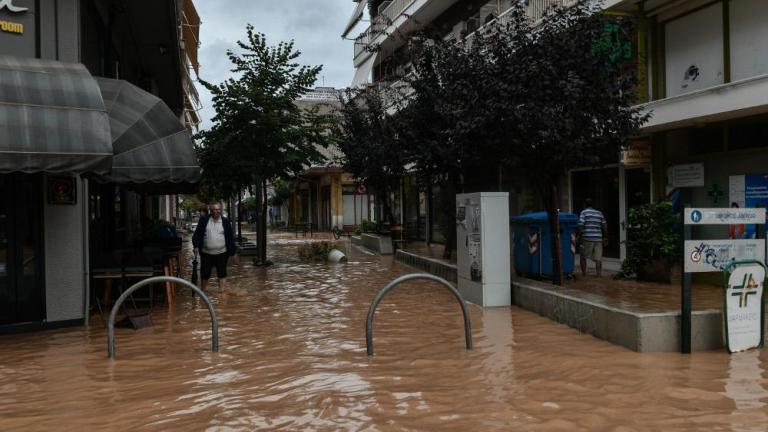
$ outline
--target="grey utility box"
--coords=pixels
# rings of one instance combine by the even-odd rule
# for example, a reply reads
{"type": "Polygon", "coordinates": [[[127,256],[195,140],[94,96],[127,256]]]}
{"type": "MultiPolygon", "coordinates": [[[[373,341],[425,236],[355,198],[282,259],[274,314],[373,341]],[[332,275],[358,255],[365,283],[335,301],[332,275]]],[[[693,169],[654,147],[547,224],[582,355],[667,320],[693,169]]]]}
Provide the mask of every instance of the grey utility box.
{"type": "Polygon", "coordinates": [[[457,194],[456,209],[458,289],[466,300],[482,307],[507,306],[511,304],[509,211],[508,204],[509,197],[507,192],[479,192],[481,193],[457,194]]]}

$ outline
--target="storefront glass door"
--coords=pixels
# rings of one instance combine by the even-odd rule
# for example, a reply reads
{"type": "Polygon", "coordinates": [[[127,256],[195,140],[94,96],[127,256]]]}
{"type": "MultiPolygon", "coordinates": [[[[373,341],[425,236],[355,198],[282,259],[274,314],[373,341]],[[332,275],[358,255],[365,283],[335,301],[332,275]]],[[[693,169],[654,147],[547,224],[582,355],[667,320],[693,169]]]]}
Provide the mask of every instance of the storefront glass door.
{"type": "Polygon", "coordinates": [[[41,322],[44,318],[42,264],[42,197],[41,176],[14,174],[0,176],[0,194],[3,198],[0,202],[0,325],[27,322],[41,322]]]}
{"type": "Polygon", "coordinates": [[[609,167],[599,169],[576,171],[571,172],[572,198],[572,206],[574,213],[579,214],[584,207],[584,203],[587,198],[591,198],[594,208],[602,212],[607,221],[608,229],[608,241],[603,250],[603,256],[610,258],[620,258],[620,229],[619,206],[619,167],[609,167]]]}

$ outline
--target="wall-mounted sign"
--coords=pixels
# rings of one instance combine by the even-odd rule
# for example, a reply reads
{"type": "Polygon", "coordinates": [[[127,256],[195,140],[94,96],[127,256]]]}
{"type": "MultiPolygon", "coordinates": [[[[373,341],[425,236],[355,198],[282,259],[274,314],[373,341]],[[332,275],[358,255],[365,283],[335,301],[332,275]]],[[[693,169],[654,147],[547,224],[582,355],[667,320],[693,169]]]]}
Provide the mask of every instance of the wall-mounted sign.
{"type": "Polygon", "coordinates": [[[684,211],[684,223],[687,225],[720,225],[743,224],[764,224],[766,219],[765,209],[743,208],[686,208],[684,211]]]}
{"type": "Polygon", "coordinates": [[[0,0],[0,10],[7,10],[11,12],[18,13],[26,12],[29,8],[24,7],[20,6],[16,6],[13,4],[13,0],[0,0]]]}
{"type": "Polygon", "coordinates": [[[712,272],[721,271],[735,261],[751,260],[765,262],[765,239],[742,239],[740,240],[684,240],[684,271],[689,273],[712,272]]]}
{"type": "MultiPolygon", "coordinates": [[[[7,55],[21,57],[34,57],[38,54],[36,51],[36,18],[39,17],[38,12],[35,8],[36,4],[35,0],[0,0],[0,55],[7,55]]],[[[41,8],[46,7],[53,7],[52,2],[40,2],[41,8]]]]}
{"type": "Polygon", "coordinates": [[[60,176],[51,176],[47,178],[47,182],[48,204],[77,204],[76,182],[74,177],[60,176]]]}
{"type": "Polygon", "coordinates": [[[760,347],[763,341],[763,301],[765,268],[758,263],[749,263],[735,266],[729,276],[725,296],[725,324],[728,350],[732,353],[760,347]]]}
{"type": "Polygon", "coordinates": [[[651,145],[647,142],[634,142],[626,149],[622,151],[622,163],[626,166],[648,166],[651,162],[651,145]]]}
{"type": "Polygon", "coordinates": [[[670,167],[668,171],[669,179],[669,184],[676,188],[695,187],[700,187],[704,186],[704,165],[700,163],[679,165],[670,167]]]}

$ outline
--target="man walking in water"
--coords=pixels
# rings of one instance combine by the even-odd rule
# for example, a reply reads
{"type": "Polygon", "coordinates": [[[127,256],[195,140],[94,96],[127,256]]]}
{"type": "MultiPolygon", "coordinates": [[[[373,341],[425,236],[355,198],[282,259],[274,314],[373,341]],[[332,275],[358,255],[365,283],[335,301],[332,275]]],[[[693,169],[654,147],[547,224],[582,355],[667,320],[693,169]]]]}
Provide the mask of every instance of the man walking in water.
{"type": "Polygon", "coordinates": [[[203,290],[207,289],[208,281],[211,275],[212,267],[216,267],[217,274],[220,290],[224,290],[226,286],[227,264],[229,257],[235,255],[236,250],[232,225],[229,220],[221,215],[221,206],[218,202],[209,206],[210,215],[205,215],[200,218],[192,239],[195,256],[201,255],[201,286],[203,290]]]}
{"type": "Polygon", "coordinates": [[[580,255],[580,263],[582,275],[586,277],[587,263],[587,259],[595,261],[597,277],[600,277],[602,272],[602,253],[603,245],[607,240],[607,222],[603,214],[598,210],[592,208],[592,200],[588,197],[585,201],[585,207],[580,214],[579,219],[578,230],[580,237],[581,250],[580,255]]]}

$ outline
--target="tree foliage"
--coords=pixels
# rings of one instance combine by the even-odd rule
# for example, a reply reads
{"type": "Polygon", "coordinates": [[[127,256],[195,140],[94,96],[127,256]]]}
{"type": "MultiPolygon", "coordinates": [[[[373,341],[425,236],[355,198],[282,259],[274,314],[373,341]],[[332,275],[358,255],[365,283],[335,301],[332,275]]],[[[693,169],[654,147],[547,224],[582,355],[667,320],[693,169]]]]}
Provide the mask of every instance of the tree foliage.
{"type": "Polygon", "coordinates": [[[399,179],[406,173],[406,167],[409,163],[408,154],[403,151],[403,146],[399,139],[399,131],[403,129],[398,123],[398,117],[387,113],[384,100],[386,96],[375,89],[349,90],[341,97],[339,111],[340,119],[335,128],[337,143],[344,156],[341,162],[345,169],[354,175],[358,181],[365,185],[373,191],[378,202],[384,205],[387,219],[392,220],[391,210],[388,204],[390,193],[397,187],[399,179]]]}
{"type": "MultiPolygon", "coordinates": [[[[314,85],[322,66],[303,66],[298,63],[300,52],[295,50],[293,42],[281,42],[276,46],[268,45],[266,36],[255,31],[252,25],[247,25],[245,41],[238,41],[239,51],[227,51],[234,76],[216,85],[201,79],[202,84],[211,92],[215,114],[212,127],[198,135],[197,151],[203,174],[203,189],[207,194],[229,197],[246,188],[261,196],[266,183],[281,178],[288,178],[302,171],[310,164],[323,160],[319,147],[326,147],[331,140],[327,130],[332,118],[315,110],[300,109],[294,102],[314,85]]],[[[261,241],[265,247],[266,213],[262,210],[261,241]]],[[[262,197],[260,201],[262,209],[266,206],[262,197]]]]}
{"type": "MultiPolygon", "coordinates": [[[[411,35],[409,43],[412,70],[405,78],[406,88],[392,105],[379,110],[379,122],[393,125],[389,134],[398,138],[387,141],[386,154],[397,153],[419,174],[444,188],[459,191],[484,183],[499,166],[527,179],[537,192],[550,216],[553,232],[557,233],[558,185],[570,169],[615,163],[621,150],[648,117],[635,108],[637,77],[636,65],[630,61],[632,46],[619,38],[621,30],[632,35],[632,22],[628,19],[600,14],[599,6],[580,2],[572,7],[555,9],[534,25],[528,19],[524,5],[518,4],[498,23],[485,27],[469,38],[457,42],[437,35],[423,33],[411,35]]],[[[370,160],[375,140],[364,142],[365,131],[349,128],[344,146],[348,166],[365,181],[372,176],[359,174],[382,166],[379,159],[370,160]]],[[[354,123],[354,119],[364,115],[355,111],[355,104],[344,111],[345,122],[354,123]]],[[[452,200],[444,206],[445,220],[450,222],[454,204],[452,200]]],[[[559,256],[555,253],[555,268],[560,269],[559,256]]],[[[448,223],[449,234],[453,234],[453,223],[448,223]]],[[[552,245],[560,245],[556,234],[552,245]]]]}

